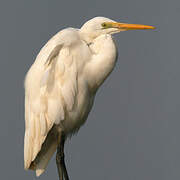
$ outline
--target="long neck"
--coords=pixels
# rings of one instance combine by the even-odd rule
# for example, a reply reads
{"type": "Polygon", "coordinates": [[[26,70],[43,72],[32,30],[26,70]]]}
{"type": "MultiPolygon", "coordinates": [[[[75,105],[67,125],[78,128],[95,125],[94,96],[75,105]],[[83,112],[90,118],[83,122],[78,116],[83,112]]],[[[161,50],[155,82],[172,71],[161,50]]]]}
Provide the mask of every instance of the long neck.
{"type": "Polygon", "coordinates": [[[94,41],[90,47],[92,51],[94,54],[91,61],[88,65],[87,69],[88,73],[87,72],[88,78],[87,76],[89,83],[90,87],[94,89],[95,90],[99,89],[98,88],[104,81],[112,71],[115,65],[117,57],[117,54],[116,47],[112,38],[110,35],[102,35],[97,38],[94,41]]]}

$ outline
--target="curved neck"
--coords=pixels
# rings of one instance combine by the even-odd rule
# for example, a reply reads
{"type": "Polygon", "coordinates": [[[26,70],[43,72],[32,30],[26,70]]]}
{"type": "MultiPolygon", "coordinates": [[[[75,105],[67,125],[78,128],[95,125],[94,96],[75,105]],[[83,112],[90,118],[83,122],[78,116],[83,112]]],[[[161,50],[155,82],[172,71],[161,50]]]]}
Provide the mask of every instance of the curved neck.
{"type": "Polygon", "coordinates": [[[92,57],[91,63],[90,61],[88,64],[87,69],[87,73],[89,85],[92,89],[96,90],[104,81],[107,77],[112,71],[115,65],[117,57],[117,52],[115,44],[110,35],[101,35],[93,41],[92,46],[91,44],[90,48],[94,54],[92,57]]]}
{"type": "Polygon", "coordinates": [[[97,36],[96,33],[88,32],[87,30],[79,29],[79,34],[81,38],[82,39],[88,44],[92,43],[97,36]]]}

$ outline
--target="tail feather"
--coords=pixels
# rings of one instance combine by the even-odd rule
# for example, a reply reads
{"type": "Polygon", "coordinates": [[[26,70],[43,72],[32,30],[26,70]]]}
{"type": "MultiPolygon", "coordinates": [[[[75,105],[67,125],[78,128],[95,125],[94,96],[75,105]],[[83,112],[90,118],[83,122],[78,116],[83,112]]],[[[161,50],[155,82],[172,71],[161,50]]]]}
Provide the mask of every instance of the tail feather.
{"type": "Polygon", "coordinates": [[[45,141],[42,146],[40,151],[33,162],[31,164],[30,169],[35,170],[36,172],[36,176],[40,176],[45,170],[48,164],[48,163],[55,152],[57,148],[58,144],[57,137],[57,132],[55,128],[52,128],[48,134],[48,136],[47,136],[45,141]]]}
{"type": "Polygon", "coordinates": [[[56,141],[52,142],[51,146],[46,150],[47,151],[41,154],[43,155],[39,156],[39,160],[37,164],[36,165],[35,169],[36,173],[36,176],[40,176],[45,170],[47,166],[49,161],[53,155],[56,150],[57,146],[57,142],[56,141]]]}

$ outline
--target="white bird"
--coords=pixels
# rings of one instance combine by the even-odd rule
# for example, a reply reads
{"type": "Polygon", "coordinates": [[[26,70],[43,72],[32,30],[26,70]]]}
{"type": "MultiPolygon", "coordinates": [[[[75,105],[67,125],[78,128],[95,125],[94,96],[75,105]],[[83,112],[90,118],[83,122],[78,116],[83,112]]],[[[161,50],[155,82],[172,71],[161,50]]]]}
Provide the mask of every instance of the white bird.
{"type": "Polygon", "coordinates": [[[44,171],[50,159],[56,150],[57,149],[56,161],[60,180],[69,180],[64,161],[64,143],[67,137],[78,131],[80,127],[84,124],[93,105],[94,99],[97,91],[104,81],[114,68],[117,58],[117,53],[116,46],[111,35],[123,31],[141,29],[155,29],[151,26],[131,24],[119,23],[107,18],[101,17],[95,17],[87,22],[79,29],[71,28],[67,28],[59,32],[47,42],[47,43],[40,51],[34,63],[29,70],[25,79],[25,126],[24,149],[24,165],[25,169],[30,169],[35,170],[37,176],[41,175],[44,171]]]}

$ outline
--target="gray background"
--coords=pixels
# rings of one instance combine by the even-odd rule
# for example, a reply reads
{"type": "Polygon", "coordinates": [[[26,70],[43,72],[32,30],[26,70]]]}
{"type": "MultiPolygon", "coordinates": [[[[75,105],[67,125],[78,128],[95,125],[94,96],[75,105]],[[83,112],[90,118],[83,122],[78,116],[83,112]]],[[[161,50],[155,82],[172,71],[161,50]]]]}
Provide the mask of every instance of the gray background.
{"type": "MultiPolygon", "coordinates": [[[[96,179],[106,180],[111,179],[134,180],[175,180],[180,179],[180,98],[179,94],[180,90],[179,30],[180,4],[178,0],[109,0],[100,1],[94,0],[87,1],[83,0],[65,0],[14,0],[0,0],[0,45],[1,49],[0,70],[0,113],[1,117],[0,136],[1,147],[0,152],[0,179],[6,180],[15,179],[36,179],[34,173],[30,171],[24,171],[23,166],[24,109],[24,94],[23,83],[25,74],[41,48],[51,36],[61,29],[68,26],[79,27],[87,20],[95,16],[104,16],[120,21],[153,25],[157,27],[157,31],[139,31],[123,32],[115,36],[119,52],[119,59],[116,68],[100,90],[97,95],[94,107],[85,126],[81,128],[77,136],[73,137],[66,145],[66,158],[70,179],[76,180],[81,179],[91,180],[96,179]]],[[[54,156],[46,171],[38,180],[58,179],[54,156]]]]}

